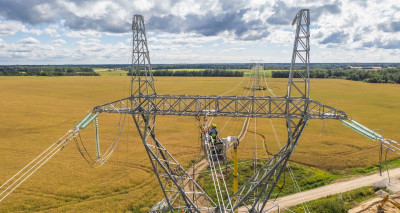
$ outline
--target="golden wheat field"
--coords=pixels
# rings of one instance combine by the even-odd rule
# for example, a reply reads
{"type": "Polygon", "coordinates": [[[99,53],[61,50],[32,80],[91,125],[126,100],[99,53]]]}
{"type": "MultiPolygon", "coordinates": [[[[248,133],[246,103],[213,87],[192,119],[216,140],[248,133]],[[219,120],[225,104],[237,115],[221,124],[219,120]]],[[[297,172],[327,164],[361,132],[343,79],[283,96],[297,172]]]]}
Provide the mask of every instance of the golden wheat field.
{"type": "MultiPolygon", "coordinates": [[[[0,212],[19,211],[67,212],[132,211],[147,211],[150,207],[163,198],[161,191],[143,146],[137,135],[132,119],[127,115],[119,144],[109,161],[102,167],[94,169],[87,165],[76,148],[75,144],[71,142],[0,204],[0,212]]],[[[125,76],[99,76],[95,77],[0,77],[0,159],[0,184],[4,182],[35,157],[73,127],[73,123],[80,120],[95,106],[128,96],[130,84],[129,78],[125,76]]],[[[311,98],[344,111],[353,119],[373,129],[383,129],[386,137],[400,141],[400,85],[388,84],[370,84],[352,81],[329,79],[311,79],[311,98]]],[[[378,144],[363,137],[345,127],[339,121],[331,120],[327,121],[311,120],[290,160],[295,162],[331,171],[339,171],[344,169],[369,165],[378,162],[378,144]]],[[[162,143],[185,168],[201,154],[197,121],[192,117],[157,116],[156,135],[162,143]]],[[[231,78],[157,77],[155,81],[157,92],[161,94],[189,94],[216,95],[225,93],[242,81],[242,85],[224,95],[244,95],[248,92],[244,88],[248,81],[240,78],[231,78]]],[[[258,158],[267,156],[266,152],[273,153],[278,150],[277,137],[283,145],[286,141],[285,125],[283,121],[275,119],[252,119],[247,135],[239,147],[239,159],[253,159],[255,151],[258,158]],[[276,138],[270,125],[271,123],[277,132],[276,138]]],[[[101,114],[99,120],[101,147],[105,149],[118,134],[118,124],[124,117],[116,114],[108,115],[101,114]]],[[[215,118],[213,122],[218,124],[222,136],[239,134],[244,118],[215,118]]],[[[285,95],[286,79],[268,79],[269,86],[277,96],[285,95]]],[[[94,152],[95,148],[93,126],[89,126],[82,134],[82,138],[89,151],[94,152]]],[[[265,91],[257,95],[271,95],[265,91]]],[[[390,158],[397,157],[390,154],[390,158]]]]}

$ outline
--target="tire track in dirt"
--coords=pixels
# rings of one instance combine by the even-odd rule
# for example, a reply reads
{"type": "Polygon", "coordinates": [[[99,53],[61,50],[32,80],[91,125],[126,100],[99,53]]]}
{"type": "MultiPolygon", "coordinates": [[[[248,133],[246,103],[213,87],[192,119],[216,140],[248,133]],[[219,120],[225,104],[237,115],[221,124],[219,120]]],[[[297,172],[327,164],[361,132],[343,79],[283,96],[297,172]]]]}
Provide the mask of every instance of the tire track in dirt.
{"type": "MultiPolygon", "coordinates": [[[[268,150],[267,142],[265,137],[264,135],[260,133],[256,133],[256,134],[262,138],[263,142],[263,147],[265,151],[267,154],[268,155],[272,155],[268,150]]],[[[247,131],[250,133],[255,133],[254,131],[247,131]]]]}

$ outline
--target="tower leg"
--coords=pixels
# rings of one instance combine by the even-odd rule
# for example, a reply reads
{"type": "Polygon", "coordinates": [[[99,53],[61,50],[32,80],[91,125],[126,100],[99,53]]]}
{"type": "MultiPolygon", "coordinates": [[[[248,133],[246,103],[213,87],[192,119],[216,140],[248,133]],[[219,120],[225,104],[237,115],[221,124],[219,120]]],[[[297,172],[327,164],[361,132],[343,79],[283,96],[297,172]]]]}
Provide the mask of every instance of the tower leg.
{"type": "Polygon", "coordinates": [[[211,208],[215,205],[209,196],[204,191],[173,157],[156,138],[154,132],[154,125],[155,115],[148,114],[146,115],[135,115],[134,113],[133,118],[153,168],[159,182],[165,198],[164,201],[164,205],[160,206],[161,210],[165,211],[166,207],[170,211],[181,210],[183,209],[188,212],[199,212],[203,208],[211,208]]]}

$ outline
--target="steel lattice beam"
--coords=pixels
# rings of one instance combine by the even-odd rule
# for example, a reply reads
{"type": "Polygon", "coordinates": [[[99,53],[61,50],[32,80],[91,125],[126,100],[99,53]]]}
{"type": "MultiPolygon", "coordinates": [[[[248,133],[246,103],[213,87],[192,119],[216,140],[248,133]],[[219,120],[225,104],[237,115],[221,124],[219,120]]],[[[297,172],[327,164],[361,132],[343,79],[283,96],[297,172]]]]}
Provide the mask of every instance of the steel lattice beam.
{"type": "Polygon", "coordinates": [[[304,98],[290,97],[270,97],[248,96],[205,96],[183,95],[137,95],[108,103],[94,108],[92,112],[99,113],[105,112],[110,113],[150,114],[161,115],[195,116],[202,115],[206,110],[209,116],[234,117],[249,117],[272,118],[286,118],[289,113],[292,118],[302,118],[307,115],[311,119],[347,119],[346,113],[316,101],[304,98]],[[307,105],[308,110],[304,110],[307,105]]]}

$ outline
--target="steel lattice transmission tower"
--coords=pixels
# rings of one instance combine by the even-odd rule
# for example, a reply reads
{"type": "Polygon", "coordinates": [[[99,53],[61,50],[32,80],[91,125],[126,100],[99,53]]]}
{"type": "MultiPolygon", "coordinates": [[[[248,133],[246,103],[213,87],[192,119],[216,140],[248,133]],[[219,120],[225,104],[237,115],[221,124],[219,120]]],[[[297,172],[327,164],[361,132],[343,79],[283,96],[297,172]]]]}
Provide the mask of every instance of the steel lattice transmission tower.
{"type": "Polygon", "coordinates": [[[274,188],[277,183],[280,176],[290,157],[294,150],[307,123],[310,118],[309,99],[309,37],[309,9],[303,9],[297,13],[292,24],[296,24],[296,31],[295,42],[292,55],[292,59],[288,83],[288,87],[285,106],[285,115],[288,137],[286,145],[282,148],[256,173],[250,179],[251,181],[246,182],[236,193],[239,198],[233,208],[235,209],[242,206],[251,212],[262,212],[266,204],[269,199],[274,188]],[[294,116],[293,110],[296,109],[294,112],[303,115],[300,117],[294,116]],[[294,78],[295,73],[301,74],[301,78],[294,78]],[[300,63],[297,65],[297,59],[300,59],[300,63]],[[293,93],[295,89],[299,93],[293,93]]]}
{"type": "Polygon", "coordinates": [[[259,64],[263,61],[261,59],[257,60],[255,59],[250,61],[254,62],[254,67],[252,68],[254,72],[253,73],[253,86],[248,89],[254,90],[253,91],[253,97],[255,94],[255,90],[263,90],[267,89],[263,86],[262,86],[260,81],[262,77],[261,74],[263,72],[264,68],[264,66],[259,64]]]}
{"type": "MultiPolygon", "coordinates": [[[[167,204],[169,209],[174,209],[174,206],[182,207],[183,206],[189,210],[196,210],[200,204],[198,203],[200,196],[205,202],[205,206],[208,207],[215,205],[208,196],[187,173],[182,167],[162,145],[155,136],[155,114],[151,112],[157,109],[155,104],[140,104],[138,107],[132,104],[131,108],[135,107],[140,113],[132,113],[133,118],[154,170],[166,199],[163,204],[167,204]],[[197,189],[195,192],[183,190],[187,185],[197,189]],[[190,195],[193,199],[189,199],[190,195]]],[[[133,71],[131,90],[131,97],[139,96],[137,101],[142,102],[143,99],[140,96],[156,95],[151,68],[151,64],[147,45],[147,41],[143,16],[139,15],[135,15],[132,24],[133,41],[132,64],[132,73],[133,71]]]]}
{"type": "Polygon", "coordinates": [[[346,113],[310,99],[309,92],[309,29],[310,21],[308,9],[303,9],[297,13],[293,22],[296,26],[296,34],[288,83],[287,93],[286,97],[254,96],[210,96],[188,95],[160,95],[156,93],[152,76],[150,59],[148,50],[143,17],[139,15],[134,15],[132,27],[133,33],[132,74],[131,96],[95,107],[92,113],[130,113],[133,118],[165,198],[152,208],[151,212],[161,212],[181,210],[188,212],[218,211],[225,212],[231,212],[238,209],[243,208],[250,212],[263,212],[274,188],[280,176],[296,146],[309,119],[347,119],[346,113]],[[175,159],[155,136],[156,115],[200,116],[205,111],[210,112],[208,116],[278,118],[285,119],[288,134],[287,143],[235,193],[229,200],[233,203],[226,203],[227,210],[217,205],[175,159]],[[237,200],[232,199],[236,196],[237,200]]]}

